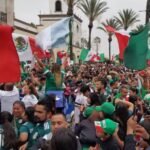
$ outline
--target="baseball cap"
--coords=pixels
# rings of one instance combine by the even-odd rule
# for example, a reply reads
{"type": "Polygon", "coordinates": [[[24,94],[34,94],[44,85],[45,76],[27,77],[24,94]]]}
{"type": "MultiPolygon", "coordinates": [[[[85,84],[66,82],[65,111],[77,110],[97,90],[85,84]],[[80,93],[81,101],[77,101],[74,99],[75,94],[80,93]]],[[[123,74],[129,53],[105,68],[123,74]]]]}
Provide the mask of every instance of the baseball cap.
{"type": "Polygon", "coordinates": [[[150,101],[150,94],[146,94],[144,98],[144,100],[146,100],[150,101]]]}
{"type": "Polygon", "coordinates": [[[101,106],[96,106],[95,110],[99,112],[103,112],[109,115],[112,115],[114,113],[115,109],[114,105],[112,103],[108,102],[104,102],[101,106]]]}
{"type": "Polygon", "coordinates": [[[118,126],[118,123],[115,122],[110,119],[105,119],[101,121],[96,121],[94,122],[96,130],[100,130],[98,129],[101,128],[105,131],[104,132],[110,135],[114,135],[113,134],[118,126]]]}
{"type": "Polygon", "coordinates": [[[90,117],[93,112],[94,110],[95,112],[95,107],[93,106],[89,107],[88,107],[84,110],[83,115],[83,116],[87,118],[90,117]]]}

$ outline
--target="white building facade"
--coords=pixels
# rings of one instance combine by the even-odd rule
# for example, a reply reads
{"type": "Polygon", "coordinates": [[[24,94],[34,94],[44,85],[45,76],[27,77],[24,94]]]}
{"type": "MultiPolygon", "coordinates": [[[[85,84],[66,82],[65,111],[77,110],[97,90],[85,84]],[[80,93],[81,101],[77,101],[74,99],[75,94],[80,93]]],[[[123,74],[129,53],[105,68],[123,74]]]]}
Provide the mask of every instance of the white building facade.
{"type": "MultiPolygon", "coordinates": [[[[25,35],[33,37],[35,37],[40,31],[49,26],[66,17],[67,17],[67,13],[68,7],[66,1],[67,0],[49,0],[49,13],[47,14],[39,14],[39,25],[35,25],[32,23],[28,23],[24,21],[17,19],[14,16],[14,0],[0,0],[0,23],[8,24],[14,26],[15,31],[14,32],[25,35]]],[[[73,34],[73,51],[77,60],[78,56],[79,57],[80,52],[82,29],[81,30],[82,21],[78,16],[74,15],[74,19],[72,28],[73,34]]],[[[54,52],[56,52],[59,50],[68,50],[68,46],[65,47],[61,49],[58,49],[54,52]]]]}
{"type": "MultiPolygon", "coordinates": [[[[64,18],[67,17],[67,13],[68,7],[66,1],[67,0],[49,0],[49,2],[50,14],[41,14],[39,15],[40,25],[37,26],[37,29],[39,33],[42,29],[43,29],[47,27],[64,18]]],[[[74,15],[74,19],[72,28],[73,36],[73,52],[77,63],[80,53],[81,49],[81,43],[82,27],[82,21],[78,16],[74,15]]],[[[54,50],[56,56],[57,51],[64,50],[62,51],[66,51],[68,50],[68,46],[67,46],[60,49],[60,48],[54,50]]]]}
{"type": "Polygon", "coordinates": [[[13,26],[14,24],[14,0],[0,0],[0,23],[6,23],[13,26]]]}

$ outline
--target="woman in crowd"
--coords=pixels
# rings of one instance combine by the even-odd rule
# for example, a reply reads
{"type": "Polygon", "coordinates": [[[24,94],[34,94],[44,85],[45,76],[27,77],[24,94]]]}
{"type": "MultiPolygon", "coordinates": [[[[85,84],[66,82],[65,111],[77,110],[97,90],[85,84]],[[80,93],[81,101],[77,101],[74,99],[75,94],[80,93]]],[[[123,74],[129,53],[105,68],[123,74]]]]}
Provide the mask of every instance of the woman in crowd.
{"type": "Polygon", "coordinates": [[[27,107],[34,107],[34,106],[38,101],[37,97],[38,97],[35,87],[31,84],[29,85],[24,85],[23,90],[24,97],[22,98],[22,102],[24,102],[26,108],[27,107]]]}
{"type": "Polygon", "coordinates": [[[30,147],[30,136],[31,136],[35,125],[34,118],[34,108],[32,107],[27,107],[25,111],[24,117],[23,118],[23,122],[26,122],[23,124],[22,125],[19,130],[19,141],[20,145],[27,143],[29,140],[28,147],[30,147]]]}
{"type": "Polygon", "coordinates": [[[0,115],[0,150],[17,150],[17,139],[15,131],[12,126],[13,117],[9,112],[3,111],[5,112],[1,112],[0,115]]]}
{"type": "Polygon", "coordinates": [[[53,64],[51,71],[46,67],[45,66],[38,58],[35,53],[35,57],[36,59],[38,64],[43,68],[44,74],[46,77],[46,82],[45,93],[46,95],[55,94],[56,96],[56,106],[58,110],[62,111],[65,106],[64,91],[64,74],[62,70],[61,69],[61,65],[56,63],[53,64]]]}
{"type": "Polygon", "coordinates": [[[116,102],[116,106],[115,115],[116,119],[119,124],[119,128],[118,132],[115,136],[121,148],[123,148],[126,134],[127,130],[127,121],[133,113],[133,109],[134,109],[133,105],[129,102],[118,100],[116,102]],[[128,104],[132,105],[129,107],[126,105],[128,104]]]}
{"type": "Polygon", "coordinates": [[[21,101],[16,101],[15,103],[14,101],[13,108],[13,125],[15,129],[17,135],[18,137],[19,131],[19,130],[21,126],[23,123],[23,119],[22,119],[25,113],[25,106],[23,102],[21,101]]]}

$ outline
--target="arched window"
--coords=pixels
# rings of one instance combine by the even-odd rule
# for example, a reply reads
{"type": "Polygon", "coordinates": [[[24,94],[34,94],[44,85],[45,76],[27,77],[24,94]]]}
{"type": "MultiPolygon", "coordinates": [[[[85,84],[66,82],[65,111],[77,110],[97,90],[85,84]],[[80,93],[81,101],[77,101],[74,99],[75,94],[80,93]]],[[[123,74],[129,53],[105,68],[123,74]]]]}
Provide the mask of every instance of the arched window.
{"type": "Polygon", "coordinates": [[[62,4],[60,0],[57,0],[55,4],[55,10],[56,12],[61,11],[62,11],[62,4]]]}

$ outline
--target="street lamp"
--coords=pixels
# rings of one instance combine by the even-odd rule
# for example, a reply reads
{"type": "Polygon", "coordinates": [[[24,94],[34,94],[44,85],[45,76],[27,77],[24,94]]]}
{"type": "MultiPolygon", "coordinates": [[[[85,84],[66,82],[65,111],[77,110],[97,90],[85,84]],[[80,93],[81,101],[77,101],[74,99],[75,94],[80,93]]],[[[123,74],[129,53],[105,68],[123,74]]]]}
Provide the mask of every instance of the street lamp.
{"type": "Polygon", "coordinates": [[[95,37],[94,42],[96,45],[96,52],[98,56],[99,44],[101,41],[101,39],[99,37],[95,37]]]}

